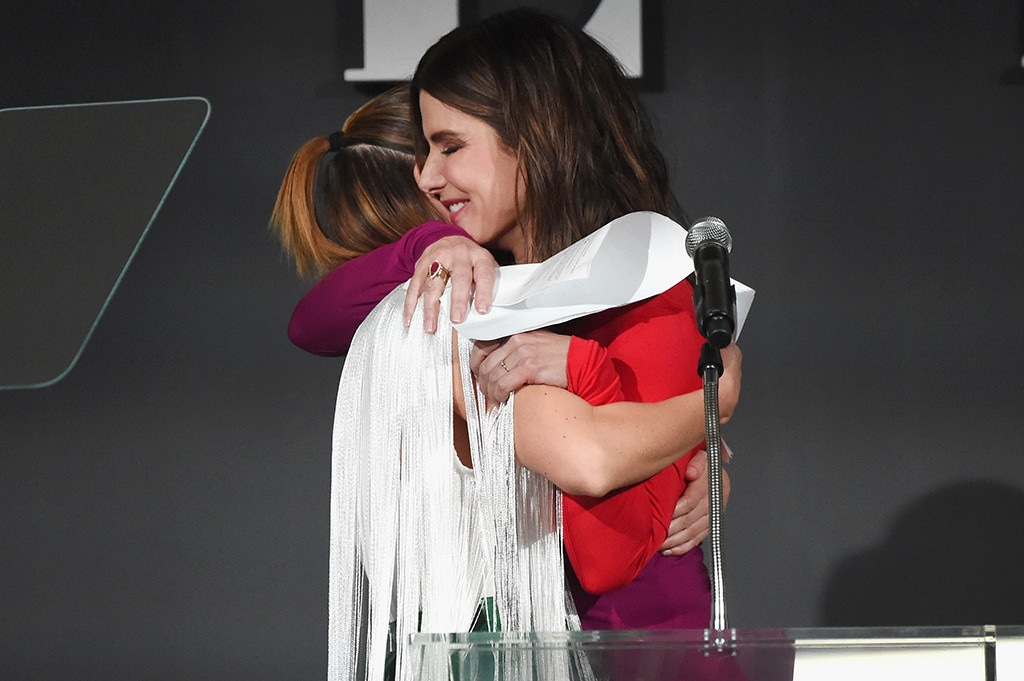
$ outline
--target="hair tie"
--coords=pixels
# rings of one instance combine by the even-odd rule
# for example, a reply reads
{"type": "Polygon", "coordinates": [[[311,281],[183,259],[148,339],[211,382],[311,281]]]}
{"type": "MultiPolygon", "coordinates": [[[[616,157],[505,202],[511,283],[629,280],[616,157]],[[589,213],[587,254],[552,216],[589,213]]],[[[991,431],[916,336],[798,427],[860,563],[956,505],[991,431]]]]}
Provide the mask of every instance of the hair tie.
{"type": "Polygon", "coordinates": [[[328,139],[329,141],[329,147],[328,151],[333,152],[337,152],[346,146],[344,132],[338,131],[331,134],[328,139]]]}

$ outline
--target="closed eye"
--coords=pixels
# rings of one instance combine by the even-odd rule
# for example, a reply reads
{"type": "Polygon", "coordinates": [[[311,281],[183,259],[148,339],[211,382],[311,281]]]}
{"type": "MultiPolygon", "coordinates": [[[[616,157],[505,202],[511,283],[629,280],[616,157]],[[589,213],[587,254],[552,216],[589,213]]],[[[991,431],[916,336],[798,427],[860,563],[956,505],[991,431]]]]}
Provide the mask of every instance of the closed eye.
{"type": "Polygon", "coordinates": [[[464,145],[465,141],[459,134],[451,130],[440,130],[429,135],[428,140],[432,146],[440,147],[440,154],[447,156],[452,154],[461,149],[464,145]]]}

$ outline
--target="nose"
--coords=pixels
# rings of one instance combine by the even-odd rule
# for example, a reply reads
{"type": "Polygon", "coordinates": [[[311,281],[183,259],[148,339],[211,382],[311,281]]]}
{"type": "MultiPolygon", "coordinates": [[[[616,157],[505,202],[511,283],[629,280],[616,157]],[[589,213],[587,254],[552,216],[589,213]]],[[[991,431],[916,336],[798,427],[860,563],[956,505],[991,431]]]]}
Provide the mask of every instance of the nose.
{"type": "Polygon", "coordinates": [[[422,191],[428,194],[438,194],[445,184],[443,176],[439,170],[439,164],[438,154],[429,152],[424,160],[422,167],[416,167],[414,173],[417,184],[422,191]]]}

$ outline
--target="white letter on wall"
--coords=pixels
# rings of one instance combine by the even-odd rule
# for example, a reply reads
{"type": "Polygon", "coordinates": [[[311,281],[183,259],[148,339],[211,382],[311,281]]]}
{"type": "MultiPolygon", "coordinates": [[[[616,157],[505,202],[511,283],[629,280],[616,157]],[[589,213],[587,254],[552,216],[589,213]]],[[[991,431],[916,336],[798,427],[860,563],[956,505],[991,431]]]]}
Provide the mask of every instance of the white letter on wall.
{"type": "Polygon", "coordinates": [[[592,16],[584,28],[588,33],[597,40],[621,63],[627,76],[637,78],[643,76],[642,45],[642,33],[641,0],[602,0],[592,16]]]}
{"type": "MultiPolygon", "coordinates": [[[[364,0],[364,68],[345,70],[345,81],[402,81],[411,77],[422,54],[440,37],[458,25],[458,0],[364,0]]],[[[642,77],[642,39],[641,0],[602,0],[584,28],[620,61],[628,77],[642,77]]]]}
{"type": "Polygon", "coordinates": [[[400,81],[410,79],[421,56],[439,38],[458,25],[458,0],[364,0],[364,67],[360,69],[345,69],[345,81],[400,81]]]}

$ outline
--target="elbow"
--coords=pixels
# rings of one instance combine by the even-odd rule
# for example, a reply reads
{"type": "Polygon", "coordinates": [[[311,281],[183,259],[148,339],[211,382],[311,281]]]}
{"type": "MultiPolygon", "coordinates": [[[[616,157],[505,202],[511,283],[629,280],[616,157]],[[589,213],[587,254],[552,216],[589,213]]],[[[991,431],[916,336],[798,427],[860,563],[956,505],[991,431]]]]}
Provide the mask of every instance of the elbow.
{"type": "Polygon", "coordinates": [[[606,496],[623,486],[618,478],[607,463],[607,459],[600,452],[588,452],[575,459],[576,463],[558,480],[551,479],[565,493],[598,499],[606,496]]]}
{"type": "Polygon", "coordinates": [[[292,344],[305,351],[314,354],[323,354],[319,346],[317,338],[311,334],[305,326],[293,323],[289,325],[288,332],[288,337],[292,344]]]}
{"type": "Polygon", "coordinates": [[[612,482],[610,476],[606,475],[599,471],[584,471],[582,475],[577,476],[573,482],[570,489],[562,488],[564,492],[576,495],[594,498],[601,498],[606,496],[620,487],[612,482]]]}
{"type": "Polygon", "coordinates": [[[624,459],[622,453],[608,446],[602,442],[595,442],[588,450],[584,458],[579,459],[579,494],[597,499],[605,497],[635,482],[630,476],[628,470],[623,469],[622,463],[624,459]]]}
{"type": "Polygon", "coordinates": [[[287,333],[290,341],[297,347],[312,354],[327,357],[334,357],[344,355],[347,350],[351,339],[333,339],[326,336],[321,328],[311,321],[317,319],[303,313],[301,306],[296,308],[289,322],[287,333]]]}
{"type": "Polygon", "coordinates": [[[515,455],[521,465],[543,476],[565,493],[595,498],[603,497],[622,486],[618,452],[608,443],[603,441],[597,429],[587,427],[574,417],[552,416],[550,408],[541,400],[528,400],[527,396],[537,394],[529,391],[533,386],[523,388],[522,397],[517,396],[515,416],[515,455]],[[563,427],[566,421],[570,427],[563,427]]]}
{"type": "Polygon", "coordinates": [[[308,348],[312,346],[305,326],[295,320],[294,315],[288,326],[288,337],[292,344],[301,349],[309,351],[308,348]]]}

